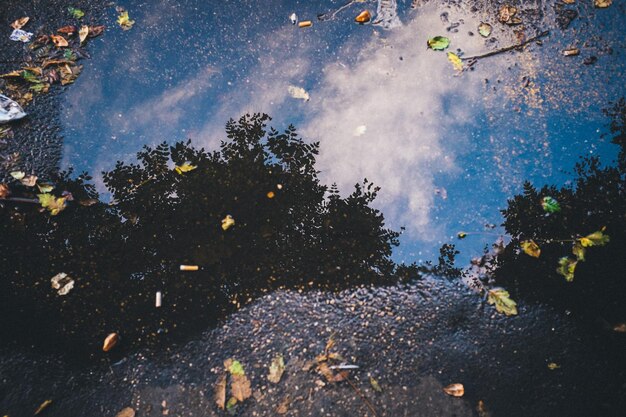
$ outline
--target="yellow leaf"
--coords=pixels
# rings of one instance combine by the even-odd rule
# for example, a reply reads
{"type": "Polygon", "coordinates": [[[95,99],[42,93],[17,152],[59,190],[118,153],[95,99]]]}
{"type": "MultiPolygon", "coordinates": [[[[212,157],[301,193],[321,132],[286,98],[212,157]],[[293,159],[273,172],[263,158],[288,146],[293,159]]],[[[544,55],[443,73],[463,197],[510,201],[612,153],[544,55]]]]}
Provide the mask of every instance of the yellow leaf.
{"type": "Polygon", "coordinates": [[[196,169],[198,167],[197,166],[189,164],[190,163],[183,163],[185,164],[175,166],[175,169],[177,173],[182,175],[184,173],[189,172],[196,169]]]}
{"type": "Polygon", "coordinates": [[[455,70],[462,72],[463,70],[463,65],[462,61],[459,56],[454,53],[448,51],[447,55],[448,59],[452,64],[455,70]]]}
{"type": "Polygon", "coordinates": [[[525,240],[520,243],[520,245],[523,251],[528,255],[532,257],[538,258],[541,254],[541,250],[539,246],[532,240],[525,240]]]}
{"type": "Polygon", "coordinates": [[[559,259],[559,266],[557,269],[557,273],[564,276],[567,282],[572,282],[574,278],[575,269],[577,265],[578,261],[567,257],[563,257],[559,259]]]}
{"type": "Polygon", "coordinates": [[[224,231],[228,230],[228,229],[234,225],[235,225],[235,221],[233,217],[231,215],[227,215],[221,222],[221,226],[224,231]]]}
{"type": "Polygon", "coordinates": [[[130,20],[129,16],[128,11],[123,11],[118,17],[117,21],[123,30],[127,30],[131,29],[135,22],[134,20],[130,20]]]}
{"type": "Polygon", "coordinates": [[[378,392],[382,392],[382,389],[379,384],[377,380],[372,377],[370,377],[370,383],[373,389],[378,392]]]}
{"type": "Polygon", "coordinates": [[[610,241],[610,237],[602,232],[605,230],[603,229],[592,233],[582,238],[577,239],[583,247],[598,246],[603,246],[610,241]]]}
{"type": "Polygon", "coordinates": [[[518,313],[516,306],[516,302],[510,298],[509,292],[501,288],[496,288],[489,290],[487,302],[491,305],[495,305],[496,311],[497,311],[508,316],[513,315],[517,315],[518,313]]]}
{"type": "Polygon", "coordinates": [[[80,44],[81,44],[85,41],[88,36],[89,32],[89,27],[85,25],[84,25],[80,27],[79,34],[80,44]]]}
{"type": "Polygon", "coordinates": [[[552,362],[547,365],[547,367],[551,370],[555,370],[560,368],[560,365],[557,364],[553,362],[552,362]]]}
{"type": "Polygon", "coordinates": [[[66,47],[69,45],[67,40],[62,36],[58,35],[50,35],[50,37],[57,48],[66,47]]]}
{"type": "Polygon", "coordinates": [[[38,194],[37,196],[42,207],[48,209],[52,215],[56,215],[60,212],[65,209],[66,197],[60,197],[58,198],[51,194],[38,194]]]}
{"type": "Polygon", "coordinates": [[[449,385],[443,389],[446,394],[456,397],[462,397],[464,394],[464,388],[463,384],[458,383],[454,383],[449,385]]]}

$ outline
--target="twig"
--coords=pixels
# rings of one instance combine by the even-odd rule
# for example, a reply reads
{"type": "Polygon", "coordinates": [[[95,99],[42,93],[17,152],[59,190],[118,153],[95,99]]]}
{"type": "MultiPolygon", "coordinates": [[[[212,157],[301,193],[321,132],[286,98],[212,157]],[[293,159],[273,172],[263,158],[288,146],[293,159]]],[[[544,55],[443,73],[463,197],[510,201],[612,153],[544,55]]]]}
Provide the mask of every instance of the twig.
{"type": "Polygon", "coordinates": [[[0,199],[0,202],[4,201],[13,202],[17,202],[32,203],[39,204],[39,200],[37,199],[32,199],[17,197],[9,197],[11,198],[0,199]]]}
{"type": "Polygon", "coordinates": [[[333,19],[337,14],[350,6],[354,3],[356,2],[356,0],[352,0],[350,1],[339,8],[333,11],[328,12],[323,14],[319,14],[317,17],[319,21],[324,21],[333,19]]]}
{"type": "Polygon", "coordinates": [[[363,400],[374,415],[374,416],[378,417],[378,415],[375,409],[371,403],[358,387],[356,387],[352,381],[346,376],[345,379],[351,386],[355,391],[363,400]]]}
{"type": "Polygon", "coordinates": [[[484,54],[467,57],[460,58],[464,61],[476,60],[496,55],[502,53],[506,52],[522,47],[539,39],[548,35],[549,35],[549,31],[544,31],[531,38],[530,38],[525,41],[515,45],[510,46],[493,51],[484,54]]]}

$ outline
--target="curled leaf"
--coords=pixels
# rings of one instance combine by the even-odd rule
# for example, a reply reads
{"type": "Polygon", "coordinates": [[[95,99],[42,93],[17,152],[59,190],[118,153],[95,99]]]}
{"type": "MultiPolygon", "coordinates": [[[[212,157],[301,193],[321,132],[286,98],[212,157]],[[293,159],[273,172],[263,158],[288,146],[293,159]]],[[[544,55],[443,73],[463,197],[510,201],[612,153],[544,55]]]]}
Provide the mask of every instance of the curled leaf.
{"type": "Polygon", "coordinates": [[[105,26],[103,25],[99,25],[95,26],[89,26],[88,37],[91,38],[99,36],[104,32],[105,26]]]}
{"type": "Polygon", "coordinates": [[[613,0],[594,0],[594,4],[596,8],[606,8],[612,5],[613,0]]]}
{"type": "Polygon", "coordinates": [[[180,166],[175,166],[175,170],[177,173],[182,175],[184,173],[189,172],[196,169],[198,167],[194,165],[192,165],[186,162],[180,166]]]}
{"type": "Polygon", "coordinates": [[[541,251],[540,247],[532,240],[525,240],[520,243],[520,245],[523,251],[528,255],[532,257],[539,258],[541,251]]]}
{"type": "Polygon", "coordinates": [[[114,333],[111,333],[105,338],[102,349],[105,353],[109,351],[114,347],[116,346],[119,340],[119,336],[116,332],[112,332],[114,333]]]}
{"type": "Polygon", "coordinates": [[[517,13],[517,9],[514,7],[506,4],[501,6],[499,10],[498,19],[501,23],[505,23],[510,24],[514,21],[514,17],[517,13]]]}
{"type": "Polygon", "coordinates": [[[561,209],[560,205],[558,201],[551,197],[547,196],[542,199],[542,207],[545,212],[550,213],[555,213],[560,211],[561,209]]]}
{"type": "Polygon", "coordinates": [[[23,17],[14,21],[11,25],[12,28],[18,30],[16,29],[20,29],[28,23],[29,19],[29,17],[23,17]]]}
{"type": "Polygon", "coordinates": [[[455,70],[460,72],[463,71],[463,65],[462,61],[458,55],[454,53],[448,51],[447,56],[448,60],[451,62],[455,70]]]}
{"type": "Polygon", "coordinates": [[[449,395],[451,396],[458,397],[462,397],[464,394],[464,388],[463,384],[457,383],[453,383],[443,388],[444,392],[449,395]]]}
{"type": "Polygon", "coordinates": [[[598,246],[603,246],[607,244],[610,240],[609,236],[604,234],[604,229],[602,229],[577,240],[583,247],[598,246]]]}
{"type": "Polygon", "coordinates": [[[567,257],[563,257],[559,259],[559,265],[557,269],[557,273],[565,277],[566,281],[572,282],[574,278],[575,269],[578,261],[567,257]]]}
{"type": "Polygon", "coordinates": [[[428,39],[427,44],[430,49],[437,50],[444,50],[449,47],[450,42],[449,38],[441,36],[435,36],[435,37],[428,39]]]}
{"type": "Polygon", "coordinates": [[[71,25],[68,25],[57,29],[57,33],[61,33],[63,34],[70,35],[70,36],[75,33],[76,33],[77,30],[75,26],[71,25]]]}
{"type": "Polygon", "coordinates": [[[495,288],[488,291],[488,297],[487,302],[491,305],[495,305],[496,311],[503,314],[507,316],[513,315],[517,315],[518,313],[516,306],[516,302],[510,298],[509,292],[501,288],[495,288]]]}
{"type": "Polygon", "coordinates": [[[284,360],[282,355],[277,355],[272,361],[269,370],[268,380],[273,383],[277,384],[280,380],[284,371],[285,367],[284,360]]]}
{"type": "Polygon", "coordinates": [[[557,364],[553,362],[549,363],[548,362],[547,368],[551,370],[555,370],[560,368],[560,365],[557,364]]]}
{"type": "Polygon", "coordinates": [[[132,28],[135,22],[135,21],[130,19],[128,12],[129,11],[123,11],[118,17],[117,21],[123,30],[128,30],[132,28]]]}
{"type": "Polygon", "coordinates": [[[235,225],[235,221],[233,217],[231,215],[227,215],[223,220],[222,218],[221,225],[222,229],[225,231],[227,230],[234,225],[235,225]]]}
{"type": "Polygon", "coordinates": [[[50,35],[50,37],[57,48],[67,47],[69,45],[67,40],[62,36],[58,35],[50,35]]]}
{"type": "Polygon", "coordinates": [[[355,22],[362,24],[369,22],[371,19],[371,15],[369,11],[366,10],[362,12],[355,18],[355,22]]]}
{"type": "Polygon", "coordinates": [[[50,215],[58,215],[61,211],[65,209],[66,199],[65,197],[60,197],[58,198],[51,194],[45,193],[47,194],[38,194],[37,196],[42,207],[50,211],[50,215]]]}

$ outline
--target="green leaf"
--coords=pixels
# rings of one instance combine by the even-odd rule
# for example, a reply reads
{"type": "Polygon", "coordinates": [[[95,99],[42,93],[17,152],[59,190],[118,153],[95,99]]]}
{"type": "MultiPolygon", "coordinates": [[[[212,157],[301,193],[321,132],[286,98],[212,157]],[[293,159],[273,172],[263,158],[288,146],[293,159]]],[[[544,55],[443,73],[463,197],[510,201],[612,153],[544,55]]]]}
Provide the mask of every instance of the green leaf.
{"type": "Polygon", "coordinates": [[[576,257],[578,261],[585,261],[585,257],[586,249],[580,242],[581,241],[576,241],[573,246],[572,251],[572,252],[576,257]]]}
{"type": "Polygon", "coordinates": [[[559,205],[558,201],[551,197],[547,196],[545,197],[544,197],[541,204],[545,212],[550,213],[555,213],[560,211],[561,209],[560,205],[559,205]]]}
{"type": "Polygon", "coordinates": [[[85,14],[83,11],[77,8],[72,7],[68,7],[68,11],[72,17],[76,18],[77,19],[81,19],[85,14]]]}
{"type": "Polygon", "coordinates": [[[51,194],[38,194],[37,196],[42,207],[50,211],[50,215],[58,215],[61,211],[65,209],[66,197],[60,197],[58,198],[51,194]]]}
{"type": "Polygon", "coordinates": [[[486,37],[490,36],[490,35],[492,31],[492,27],[490,24],[481,22],[479,26],[478,27],[478,31],[481,36],[486,37]]]}
{"type": "Polygon", "coordinates": [[[27,70],[23,70],[25,71],[22,71],[21,76],[25,81],[32,83],[41,83],[41,82],[33,72],[27,70]]]}
{"type": "Polygon", "coordinates": [[[496,310],[500,313],[507,315],[505,316],[517,315],[518,313],[516,306],[516,302],[510,298],[509,292],[501,288],[496,288],[489,290],[487,302],[491,305],[495,305],[496,310]]]}
{"type": "Polygon", "coordinates": [[[556,272],[565,277],[566,281],[573,282],[575,269],[578,261],[568,257],[563,257],[559,259],[559,266],[556,272]]]}
{"type": "Polygon", "coordinates": [[[524,252],[528,255],[532,257],[539,258],[541,251],[540,247],[532,240],[525,240],[520,243],[520,246],[524,252]]]}
{"type": "Polygon", "coordinates": [[[226,409],[229,411],[235,407],[236,407],[237,403],[237,399],[235,397],[231,397],[226,404],[226,409]]]}
{"type": "Polygon", "coordinates": [[[448,60],[451,62],[455,70],[459,71],[459,72],[463,71],[463,65],[462,61],[459,56],[454,53],[448,51],[447,56],[448,60]]]}
{"type": "Polygon", "coordinates": [[[14,171],[10,173],[10,174],[14,179],[19,180],[23,179],[25,176],[26,175],[25,172],[21,171],[14,171]]]}
{"type": "Polygon", "coordinates": [[[29,90],[30,89],[31,90],[39,93],[46,90],[48,87],[48,85],[43,83],[37,83],[30,86],[29,90]]]}
{"type": "Polygon", "coordinates": [[[37,184],[37,186],[40,192],[43,193],[50,193],[54,188],[54,186],[49,184],[37,184]]]}
{"type": "Polygon", "coordinates": [[[382,392],[383,391],[376,379],[375,379],[372,377],[370,377],[370,383],[373,389],[378,392],[382,392]]]}
{"type": "Polygon", "coordinates": [[[595,232],[584,237],[577,239],[583,247],[598,246],[603,246],[610,241],[610,237],[602,232],[606,229],[602,228],[604,229],[595,232]]]}
{"type": "Polygon", "coordinates": [[[246,374],[242,365],[239,361],[235,360],[230,360],[232,361],[227,361],[227,369],[230,373],[232,375],[240,375],[242,376],[246,374]]]}
{"type": "Polygon", "coordinates": [[[450,41],[449,38],[441,36],[435,36],[435,37],[428,39],[427,43],[429,48],[433,49],[434,50],[445,50],[450,45],[450,41]]]}

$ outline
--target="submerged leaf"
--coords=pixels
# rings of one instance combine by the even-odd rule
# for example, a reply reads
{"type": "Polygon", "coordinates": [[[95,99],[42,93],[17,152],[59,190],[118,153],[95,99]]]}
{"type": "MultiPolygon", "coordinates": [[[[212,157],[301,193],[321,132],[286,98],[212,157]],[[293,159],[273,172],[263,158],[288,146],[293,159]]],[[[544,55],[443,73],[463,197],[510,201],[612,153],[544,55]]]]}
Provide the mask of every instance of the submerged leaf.
{"type": "Polygon", "coordinates": [[[542,199],[542,207],[545,212],[550,213],[555,213],[560,211],[561,209],[560,205],[559,205],[558,201],[551,197],[547,196],[542,199]]]}
{"type": "Polygon", "coordinates": [[[184,173],[189,172],[196,169],[198,167],[194,165],[189,164],[187,162],[179,166],[175,166],[175,170],[177,173],[182,175],[184,173]]]}
{"type": "Polygon", "coordinates": [[[123,11],[118,17],[117,21],[123,30],[127,30],[131,29],[135,22],[135,21],[130,19],[129,16],[128,11],[123,11]]]}
{"type": "Polygon", "coordinates": [[[603,234],[604,229],[602,229],[579,239],[578,240],[583,247],[598,246],[603,246],[610,241],[610,236],[603,234]]]}
{"type": "Polygon", "coordinates": [[[269,370],[268,380],[276,384],[279,383],[285,368],[284,360],[282,355],[277,355],[272,361],[269,370]]]}
{"type": "Polygon", "coordinates": [[[501,288],[495,288],[488,291],[488,297],[487,302],[491,305],[495,305],[496,311],[504,314],[508,316],[513,315],[517,315],[518,313],[516,306],[516,302],[510,298],[509,292],[501,288]]]}
{"type": "Polygon", "coordinates": [[[214,395],[215,402],[218,408],[224,410],[226,402],[226,378],[227,378],[226,374],[222,374],[219,378],[215,386],[214,395]]]}
{"type": "Polygon", "coordinates": [[[61,211],[65,209],[66,199],[65,197],[60,197],[58,198],[51,194],[44,193],[46,194],[38,194],[37,196],[42,207],[50,211],[50,215],[58,215],[61,211]]]}
{"type": "Polygon", "coordinates": [[[463,384],[457,383],[453,383],[443,388],[444,392],[449,395],[451,396],[458,397],[462,397],[464,394],[464,388],[463,384]]]}
{"type": "Polygon", "coordinates": [[[377,380],[372,377],[370,377],[370,384],[374,390],[378,392],[382,392],[382,389],[379,384],[377,380]]]}
{"type": "Polygon", "coordinates": [[[478,31],[480,35],[486,38],[487,37],[489,37],[492,31],[492,27],[490,24],[486,23],[480,23],[480,24],[478,27],[478,31]]]}
{"type": "Polygon", "coordinates": [[[63,36],[59,35],[50,35],[50,37],[52,40],[52,41],[57,48],[67,47],[69,45],[68,42],[63,36]]]}
{"type": "Polygon", "coordinates": [[[103,25],[99,25],[97,26],[89,26],[88,35],[89,38],[91,38],[99,36],[104,32],[105,26],[103,25]]]}
{"type": "Polygon", "coordinates": [[[450,42],[449,38],[441,36],[435,36],[435,37],[428,39],[427,43],[429,48],[430,48],[434,50],[443,50],[449,47],[450,42]]]}
{"type": "Polygon", "coordinates": [[[227,230],[234,225],[235,225],[235,221],[233,217],[231,215],[227,215],[223,220],[222,218],[221,225],[222,229],[225,231],[227,230]]]}
{"type": "Polygon", "coordinates": [[[573,282],[575,269],[578,261],[568,257],[563,257],[559,259],[559,266],[556,272],[565,277],[566,281],[573,282]]]}
{"type": "Polygon", "coordinates": [[[540,247],[532,240],[525,240],[520,243],[520,245],[523,251],[528,255],[532,257],[539,258],[541,251],[540,247]]]}
{"type": "Polygon", "coordinates": [[[447,56],[448,60],[451,62],[455,70],[459,71],[459,72],[463,71],[463,65],[462,61],[459,56],[454,53],[448,51],[447,56]]]}

